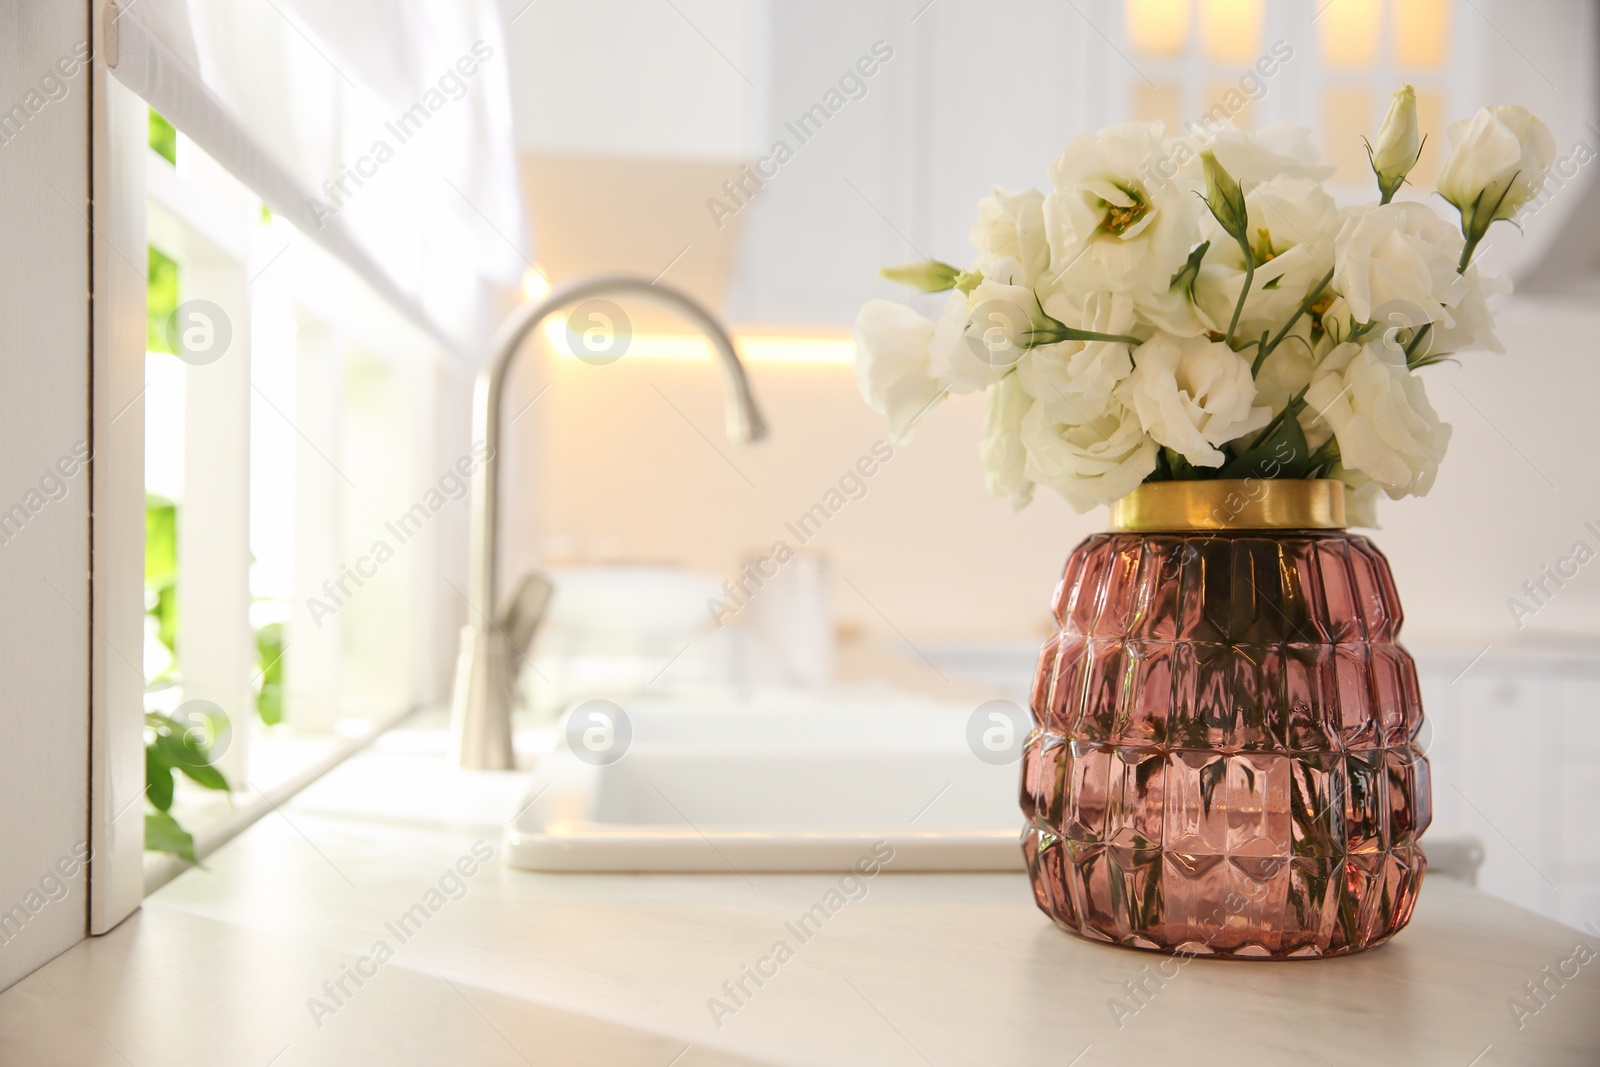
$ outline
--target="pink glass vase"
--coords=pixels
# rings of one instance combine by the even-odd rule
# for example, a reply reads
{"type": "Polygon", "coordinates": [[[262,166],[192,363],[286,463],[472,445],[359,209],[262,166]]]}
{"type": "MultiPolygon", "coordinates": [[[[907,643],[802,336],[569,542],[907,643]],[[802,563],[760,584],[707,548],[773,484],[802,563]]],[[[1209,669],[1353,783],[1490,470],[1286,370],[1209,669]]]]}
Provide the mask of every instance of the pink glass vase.
{"type": "Polygon", "coordinates": [[[1413,659],[1395,640],[1403,616],[1387,562],[1367,538],[1334,530],[1226,530],[1214,532],[1096,534],[1072,551],[1054,601],[1058,632],[1044,645],[1031,702],[1035,726],[1024,753],[1021,801],[1027,820],[1023,846],[1038,906],[1063,928],[1092,940],[1175,953],[1274,959],[1340,955],[1379,945],[1408,923],[1426,864],[1417,840],[1431,819],[1429,763],[1414,741],[1422,721],[1413,659]]]}

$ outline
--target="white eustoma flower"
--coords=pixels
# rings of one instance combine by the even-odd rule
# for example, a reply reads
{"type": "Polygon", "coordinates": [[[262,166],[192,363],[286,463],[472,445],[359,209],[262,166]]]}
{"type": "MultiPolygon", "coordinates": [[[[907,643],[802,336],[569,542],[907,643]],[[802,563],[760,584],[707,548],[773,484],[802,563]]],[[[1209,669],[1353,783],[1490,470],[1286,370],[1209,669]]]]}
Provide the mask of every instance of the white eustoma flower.
{"type": "MultiPolygon", "coordinates": [[[[1323,164],[1309,128],[1280,121],[1254,133],[1245,132],[1230,123],[1216,131],[1209,143],[1199,146],[1209,149],[1230,174],[1248,188],[1276,178],[1298,178],[1320,181],[1331,176],[1336,168],[1323,164]]],[[[1199,180],[1198,188],[1203,188],[1203,178],[1196,178],[1198,165],[1190,172],[1192,181],[1199,180]]]]}
{"type": "Polygon", "coordinates": [[[1026,476],[1027,453],[1020,435],[1023,419],[1035,402],[1013,374],[1003,379],[991,390],[985,414],[984,438],[980,446],[980,460],[989,492],[994,496],[1008,499],[1014,510],[1020,510],[1031,502],[1035,483],[1026,476]]]}
{"type": "Polygon", "coordinates": [[[930,349],[936,325],[908,306],[876,298],[863,305],[854,326],[857,380],[860,393],[873,410],[887,417],[892,438],[898,443],[909,440],[913,424],[945,391],[944,385],[930,372],[930,349]]]}
{"type": "Polygon", "coordinates": [[[1396,500],[1406,495],[1425,495],[1432,486],[1452,433],[1448,424],[1442,423],[1428,401],[1422,379],[1403,365],[1386,359],[1381,348],[1345,343],[1336,348],[1320,363],[1305,397],[1314,418],[1327,424],[1337,439],[1343,466],[1371,478],[1396,500]]]}
{"type": "Polygon", "coordinates": [[[1335,269],[1333,287],[1342,297],[1355,323],[1381,321],[1419,325],[1423,322],[1452,321],[1447,309],[1463,244],[1461,235],[1427,205],[1409,201],[1358,209],[1347,218],[1334,241],[1335,269]]]}
{"type": "MultiPolygon", "coordinates": [[[[1256,265],[1254,277],[1236,332],[1235,343],[1258,338],[1264,329],[1276,333],[1334,264],[1335,237],[1341,226],[1341,212],[1320,184],[1307,178],[1277,178],[1246,188],[1245,200],[1249,227],[1248,235],[1256,265]]],[[[1195,301],[1210,321],[1228,326],[1245,280],[1244,253],[1208,213],[1201,221],[1201,236],[1210,243],[1195,286],[1195,301]]]]}
{"type": "Polygon", "coordinates": [[[931,347],[931,372],[950,386],[955,394],[983,390],[1007,375],[1024,356],[1031,338],[1028,333],[1040,324],[1037,301],[1032,288],[985,279],[968,294],[952,291],[938,323],[931,347]]]}
{"type": "MultiPolygon", "coordinates": [[[[1032,348],[1016,367],[1020,385],[1044,406],[1051,419],[1065,423],[1086,423],[1102,417],[1116,388],[1134,368],[1128,344],[1102,341],[1065,341],[1032,348]]],[[[1075,328],[1113,335],[1127,334],[1135,321],[1131,298],[1125,295],[1106,293],[1089,293],[1081,308],[1057,306],[1061,321],[1075,328]]]]}
{"type": "MultiPolygon", "coordinates": [[[[1141,295],[1138,304],[1138,320],[1141,325],[1177,336],[1196,336],[1220,329],[1218,325],[1196,301],[1196,289],[1194,283],[1175,278],[1166,291],[1141,295]]],[[[1220,324],[1223,329],[1227,326],[1228,321],[1225,317],[1220,324]]]]}
{"type": "Polygon", "coordinates": [[[1452,151],[1443,166],[1436,185],[1439,193],[1462,213],[1462,232],[1475,244],[1492,221],[1513,218],[1529,199],[1537,194],[1555,157],[1555,141],[1546,125],[1521,106],[1482,107],[1470,120],[1460,120],[1446,128],[1452,151]]]}
{"type": "MultiPolygon", "coordinates": [[[[1301,396],[1310,383],[1319,363],[1338,344],[1334,339],[1314,327],[1311,316],[1304,316],[1291,330],[1282,343],[1272,351],[1255,376],[1256,405],[1268,407],[1276,418],[1292,399],[1301,396]]],[[[1310,449],[1314,452],[1332,436],[1331,430],[1314,416],[1316,412],[1301,404],[1296,416],[1310,449]]],[[[1253,356],[1253,351],[1247,349],[1246,358],[1253,356]]]]}
{"type": "Polygon", "coordinates": [[[1080,134],[1049,168],[1054,189],[1045,199],[1044,215],[1051,252],[1051,272],[1040,290],[1078,294],[1101,290],[1133,294],[1136,301],[1145,294],[1166,293],[1173,275],[1183,267],[1194,243],[1200,202],[1178,183],[1159,178],[1159,169],[1167,159],[1161,123],[1123,123],[1094,135],[1080,134]]]}
{"type": "MultiPolygon", "coordinates": [[[[1309,383],[1318,360],[1319,351],[1324,352],[1333,346],[1325,340],[1314,346],[1310,343],[1310,326],[1302,322],[1271,352],[1255,377],[1257,404],[1266,406],[1276,414],[1309,383]]],[[[1255,350],[1251,349],[1242,354],[1247,358],[1252,358],[1255,350]]]]}
{"type": "Polygon", "coordinates": [[[988,279],[1031,288],[1050,264],[1050,249],[1045,233],[1043,208],[1045,195],[1036,189],[1009,191],[995,186],[992,194],[979,201],[977,219],[968,235],[980,254],[971,269],[988,279]]]}
{"type": "Polygon", "coordinates": [[[1226,345],[1203,337],[1177,338],[1160,333],[1133,351],[1134,370],[1117,389],[1117,397],[1136,413],[1142,426],[1155,441],[1183,455],[1194,466],[1221,467],[1227,457],[1217,446],[1264,427],[1272,416],[1270,408],[1255,405],[1256,392],[1249,361],[1226,345]]]}
{"type": "Polygon", "coordinates": [[[1059,423],[1050,418],[1043,405],[1035,402],[1022,418],[1021,437],[1027,456],[1024,474],[1028,479],[1057,490],[1079,514],[1131,493],[1155,468],[1158,445],[1141,429],[1138,418],[1120,403],[1112,403],[1097,419],[1082,423],[1059,423]]]}
{"type": "Polygon", "coordinates": [[[1467,350],[1486,351],[1503,354],[1507,350],[1494,331],[1493,315],[1487,298],[1510,293],[1513,285],[1505,275],[1483,275],[1478,266],[1473,265],[1452,284],[1450,311],[1454,323],[1435,322],[1429,334],[1418,348],[1425,354],[1439,356],[1467,350]]]}

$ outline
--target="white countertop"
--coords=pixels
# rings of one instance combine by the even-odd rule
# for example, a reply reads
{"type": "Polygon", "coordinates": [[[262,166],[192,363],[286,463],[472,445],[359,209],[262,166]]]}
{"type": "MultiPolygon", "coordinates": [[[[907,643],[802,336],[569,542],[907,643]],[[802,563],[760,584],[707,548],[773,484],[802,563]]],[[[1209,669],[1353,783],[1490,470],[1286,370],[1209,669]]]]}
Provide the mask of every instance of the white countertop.
{"type": "Polygon", "coordinates": [[[1600,940],[1440,878],[1427,881],[1412,924],[1387,946],[1351,958],[1283,963],[1189,961],[1088,943],[1057,931],[1035,907],[1023,875],[882,873],[830,901],[837,875],[567,875],[523,873],[499,863],[501,827],[520,804],[525,775],[459,772],[445,767],[438,733],[396,730],[344,765],[147,900],[144,909],[107,936],[85,941],[0,996],[0,1065],[292,1067],[315,1064],[574,1064],[703,1067],[716,1064],[953,1065],[1241,1064],[1584,1065],[1600,1064],[1600,955],[1579,965],[1575,945],[1600,954],[1600,940]],[[1573,972],[1520,1027],[1509,1005],[1548,967],[1573,972]],[[427,896],[480,839],[497,855],[465,878],[460,899],[427,896]],[[367,958],[381,940],[394,954],[337,999],[321,988],[367,958]],[[761,965],[770,974],[735,1001],[723,990],[782,941],[793,958],[761,965]],[[790,928],[815,904],[838,906],[804,941],[790,928]],[[426,916],[403,942],[389,925],[418,903],[426,916]],[[714,1022],[709,998],[736,1009],[714,1022]],[[314,1020],[310,997],[335,1010],[314,1020]],[[1143,981],[1148,992],[1133,998],[1125,983],[1143,981]]]}

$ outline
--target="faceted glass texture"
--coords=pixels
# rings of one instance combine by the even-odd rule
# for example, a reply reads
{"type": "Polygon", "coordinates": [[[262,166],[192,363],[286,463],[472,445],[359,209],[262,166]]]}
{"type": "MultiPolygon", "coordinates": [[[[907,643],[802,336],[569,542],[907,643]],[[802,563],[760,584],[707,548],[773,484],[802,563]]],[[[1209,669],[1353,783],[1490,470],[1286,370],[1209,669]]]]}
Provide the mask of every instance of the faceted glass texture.
{"type": "Polygon", "coordinates": [[[1407,924],[1427,862],[1417,842],[1432,818],[1428,759],[1415,743],[1422,711],[1413,658],[1395,641],[1403,617],[1387,562],[1367,538],[1344,532],[1110,533],[1093,535],[1071,553],[1054,601],[1058,630],[1043,648],[1031,702],[1034,725],[1024,752],[1021,802],[1027,821],[1022,843],[1038,906],[1060,926],[1085,938],[1176,953],[1247,958],[1299,958],[1345,954],[1380,944],[1407,924]]]}

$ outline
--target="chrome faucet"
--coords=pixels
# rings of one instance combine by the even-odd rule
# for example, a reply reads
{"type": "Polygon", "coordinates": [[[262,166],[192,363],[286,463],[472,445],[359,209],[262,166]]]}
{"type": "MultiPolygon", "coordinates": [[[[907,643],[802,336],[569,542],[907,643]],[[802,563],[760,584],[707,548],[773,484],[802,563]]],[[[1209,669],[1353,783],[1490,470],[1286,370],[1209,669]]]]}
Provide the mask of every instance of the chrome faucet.
{"type": "Polygon", "coordinates": [[[753,397],[745,370],[728,334],[708,311],[679,291],[638,278],[610,275],[566,283],[540,302],[519,309],[506,319],[493,339],[491,360],[478,377],[474,400],[474,436],[487,446],[485,459],[473,478],[469,620],[463,628],[452,698],[452,742],[455,761],[464,768],[505,770],[514,768],[510,713],[517,669],[547,607],[552,587],[547,578],[537,573],[524,577],[505,612],[497,605],[498,463],[501,441],[501,401],[505,380],[523,341],[546,318],[568,304],[602,295],[631,294],[654,298],[674,306],[710,340],[720,360],[727,393],[727,435],[734,444],[754,443],[767,437],[767,428],[753,397]]]}

